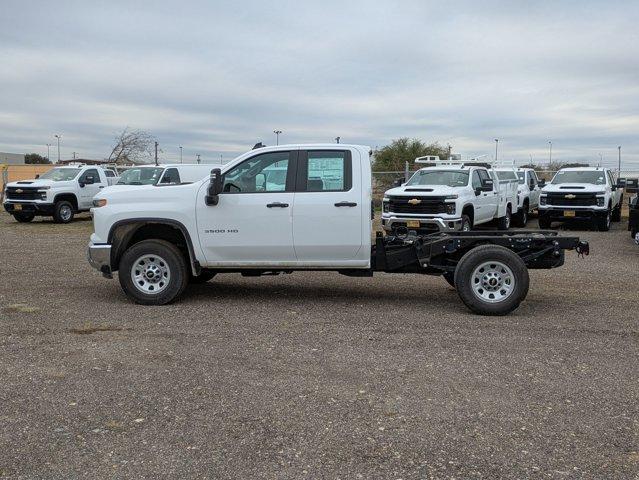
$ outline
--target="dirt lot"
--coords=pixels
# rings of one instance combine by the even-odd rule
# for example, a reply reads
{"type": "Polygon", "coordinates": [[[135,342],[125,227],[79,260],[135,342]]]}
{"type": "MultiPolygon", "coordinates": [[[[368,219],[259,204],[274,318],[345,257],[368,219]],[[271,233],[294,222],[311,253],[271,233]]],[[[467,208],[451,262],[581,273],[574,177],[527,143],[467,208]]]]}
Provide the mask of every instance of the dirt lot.
{"type": "Polygon", "coordinates": [[[532,272],[529,297],[516,313],[502,319],[470,315],[443,279],[381,274],[373,279],[351,279],[331,273],[294,274],[276,277],[246,278],[233,274],[219,276],[207,285],[191,287],[180,303],[165,307],[141,307],[128,302],[116,281],[103,279],[84,259],[91,221],[81,218],[66,226],[41,221],[19,225],[5,214],[0,215],[0,475],[15,478],[549,478],[639,478],[639,333],[637,280],[639,251],[621,224],[610,233],[574,232],[591,241],[592,255],[583,261],[571,252],[562,270],[532,272]]]}

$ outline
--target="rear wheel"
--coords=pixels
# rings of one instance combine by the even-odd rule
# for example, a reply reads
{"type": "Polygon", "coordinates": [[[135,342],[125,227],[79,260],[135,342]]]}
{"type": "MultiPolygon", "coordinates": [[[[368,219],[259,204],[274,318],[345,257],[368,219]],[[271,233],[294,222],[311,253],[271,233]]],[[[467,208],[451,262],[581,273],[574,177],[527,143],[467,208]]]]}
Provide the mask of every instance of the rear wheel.
{"type": "Polygon", "coordinates": [[[70,202],[66,201],[59,201],[55,203],[54,208],[53,218],[56,223],[68,223],[72,221],[74,216],[74,211],[73,206],[70,202]]]}
{"type": "Polygon", "coordinates": [[[524,203],[522,207],[513,218],[513,222],[516,226],[521,227],[525,227],[527,223],[528,219],[528,204],[524,203]]]}
{"type": "Polygon", "coordinates": [[[465,254],[457,265],[454,278],[457,291],[461,299],[468,308],[475,313],[483,315],[504,315],[515,310],[526,297],[529,286],[529,279],[527,267],[519,256],[508,249],[500,246],[488,245],[483,245],[474,248],[465,254]]]}
{"type": "Polygon", "coordinates": [[[27,223],[32,221],[35,217],[35,215],[31,213],[26,213],[22,212],[24,213],[13,213],[15,220],[21,223],[27,223]]]}
{"type": "Polygon", "coordinates": [[[508,205],[506,212],[506,214],[502,217],[498,219],[498,229],[501,230],[507,230],[510,228],[511,220],[511,214],[512,214],[510,205],[509,207],[508,205]]]}
{"type": "Polygon", "coordinates": [[[146,240],[135,244],[124,252],[119,264],[119,280],[122,288],[126,295],[137,303],[145,305],[162,305],[172,302],[182,293],[188,282],[189,276],[185,259],[182,253],[174,244],[163,240],[146,240]]]}

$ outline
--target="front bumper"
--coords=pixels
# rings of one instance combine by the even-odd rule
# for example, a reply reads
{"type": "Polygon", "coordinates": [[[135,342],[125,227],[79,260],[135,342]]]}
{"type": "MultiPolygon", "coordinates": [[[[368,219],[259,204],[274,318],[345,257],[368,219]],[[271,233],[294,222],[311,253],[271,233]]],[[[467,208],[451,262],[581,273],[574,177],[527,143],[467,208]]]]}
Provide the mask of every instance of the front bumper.
{"type": "Polygon", "coordinates": [[[110,278],[112,273],[111,266],[111,245],[107,244],[94,244],[90,243],[87,250],[87,258],[91,266],[101,272],[105,276],[110,278]]]}
{"type": "Polygon", "coordinates": [[[552,206],[539,206],[538,211],[539,217],[561,220],[568,220],[591,219],[597,217],[605,217],[609,210],[605,207],[582,207],[560,206],[552,206]],[[574,215],[567,216],[564,212],[574,212],[574,215]]]}
{"type": "Polygon", "coordinates": [[[37,215],[53,215],[54,209],[54,204],[48,203],[34,202],[15,200],[6,200],[3,204],[4,210],[11,214],[18,212],[15,205],[21,205],[21,210],[19,212],[30,213],[37,215]]]}
{"type": "Polygon", "coordinates": [[[407,227],[407,221],[420,221],[420,227],[415,230],[424,231],[443,231],[441,232],[457,231],[461,230],[462,224],[462,218],[426,217],[404,216],[391,213],[382,215],[382,227],[385,231],[390,232],[395,228],[400,227],[407,227]]]}

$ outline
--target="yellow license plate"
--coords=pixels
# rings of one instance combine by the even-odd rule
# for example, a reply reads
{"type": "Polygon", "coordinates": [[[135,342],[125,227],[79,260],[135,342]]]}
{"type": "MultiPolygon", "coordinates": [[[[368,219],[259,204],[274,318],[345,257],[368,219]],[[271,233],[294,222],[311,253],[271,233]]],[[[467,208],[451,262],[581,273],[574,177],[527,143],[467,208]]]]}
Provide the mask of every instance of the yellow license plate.
{"type": "Polygon", "coordinates": [[[21,211],[22,209],[22,205],[20,204],[15,204],[14,206],[14,210],[17,211],[21,211]]]}
{"type": "Polygon", "coordinates": [[[564,216],[567,217],[575,217],[576,215],[575,211],[566,210],[565,212],[564,210],[564,216]]]}
{"type": "Polygon", "coordinates": [[[407,227],[410,228],[419,228],[420,226],[420,222],[417,220],[408,220],[407,223],[407,227]]]}

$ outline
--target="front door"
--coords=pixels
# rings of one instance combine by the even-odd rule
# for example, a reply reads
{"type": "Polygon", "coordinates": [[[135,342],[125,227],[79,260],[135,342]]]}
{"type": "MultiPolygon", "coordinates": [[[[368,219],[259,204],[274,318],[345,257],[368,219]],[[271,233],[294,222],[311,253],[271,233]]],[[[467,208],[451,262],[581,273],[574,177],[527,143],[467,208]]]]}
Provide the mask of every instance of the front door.
{"type": "Polygon", "coordinates": [[[261,153],[249,158],[225,173],[223,178],[224,186],[217,205],[208,207],[205,202],[208,182],[200,189],[197,199],[196,211],[198,232],[201,246],[205,254],[207,266],[223,266],[227,264],[235,266],[293,266],[297,262],[293,246],[292,217],[294,197],[294,167],[297,155],[297,150],[261,153]]]}
{"type": "Polygon", "coordinates": [[[300,264],[323,266],[333,266],[348,265],[353,261],[364,259],[369,262],[370,252],[361,255],[364,231],[368,236],[368,228],[363,228],[363,221],[369,219],[363,217],[363,208],[370,217],[370,205],[363,205],[361,179],[359,174],[353,175],[353,171],[359,172],[361,158],[354,158],[350,150],[318,150],[300,151],[297,173],[296,188],[293,216],[293,233],[295,252],[300,264]]]}
{"type": "Polygon", "coordinates": [[[79,193],[78,205],[80,209],[88,209],[92,207],[93,198],[100,190],[107,185],[102,180],[97,169],[87,169],[78,180],[80,186],[79,193]]]}

